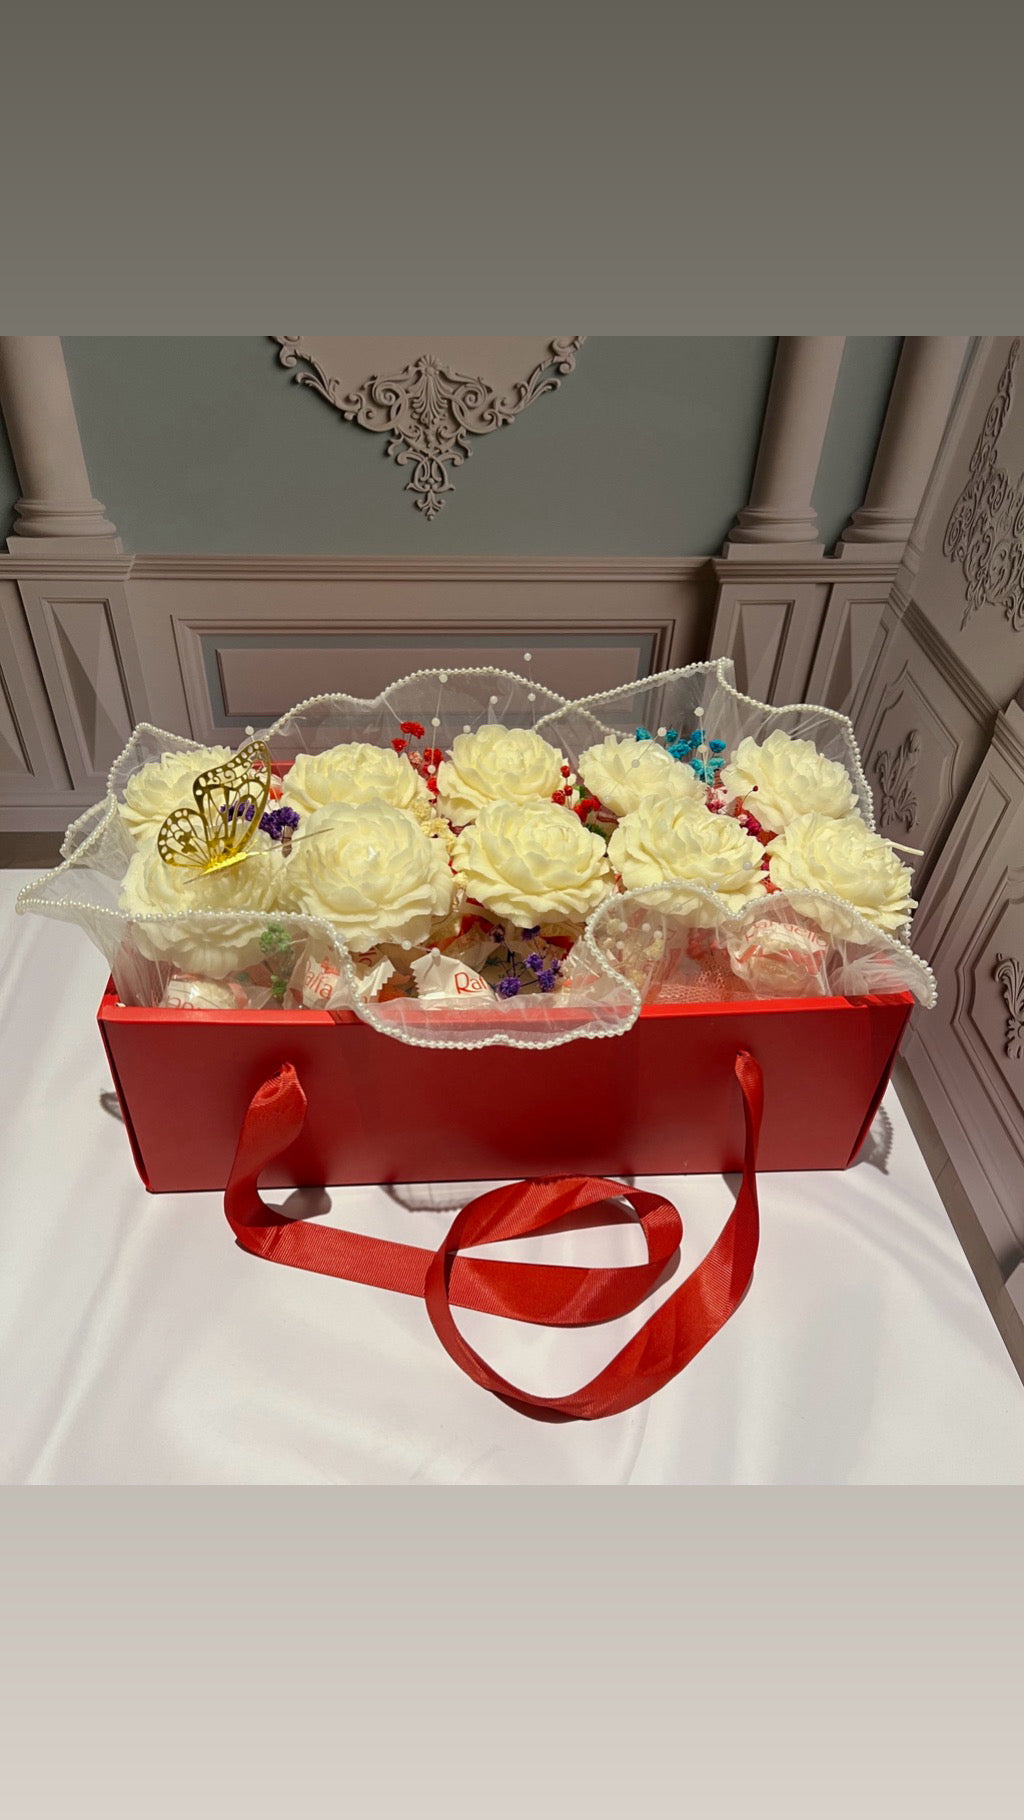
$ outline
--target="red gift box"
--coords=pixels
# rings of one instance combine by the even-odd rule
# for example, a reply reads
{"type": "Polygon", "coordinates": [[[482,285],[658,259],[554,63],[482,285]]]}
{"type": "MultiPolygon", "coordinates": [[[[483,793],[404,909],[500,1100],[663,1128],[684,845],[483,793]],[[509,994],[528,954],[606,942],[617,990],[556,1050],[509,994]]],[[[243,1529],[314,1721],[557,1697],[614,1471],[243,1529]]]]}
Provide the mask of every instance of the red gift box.
{"type": "MultiPolygon", "coordinates": [[[[765,1107],[757,1158],[758,1171],[844,1168],[855,1158],[889,1078],[913,999],[908,995],[647,1006],[628,1033],[534,1050],[497,1046],[477,1050],[419,1048],[385,1036],[348,1011],[208,1011],[122,1007],[111,985],[99,1006],[99,1023],[139,1174],[152,1192],[224,1189],[247,1108],[259,1086],[291,1062],[309,1103],[303,1132],[263,1177],[269,1186],[509,1179],[527,1177],[672,1175],[739,1171],[744,1157],[744,1120],[733,1068],[739,1051],[748,1050],[763,1072],[765,1107]]],[[[481,1015],[464,1005],[452,1027],[462,1031],[481,1015]]],[[[434,1011],[427,1013],[430,1036],[444,1037],[434,1011]]]]}

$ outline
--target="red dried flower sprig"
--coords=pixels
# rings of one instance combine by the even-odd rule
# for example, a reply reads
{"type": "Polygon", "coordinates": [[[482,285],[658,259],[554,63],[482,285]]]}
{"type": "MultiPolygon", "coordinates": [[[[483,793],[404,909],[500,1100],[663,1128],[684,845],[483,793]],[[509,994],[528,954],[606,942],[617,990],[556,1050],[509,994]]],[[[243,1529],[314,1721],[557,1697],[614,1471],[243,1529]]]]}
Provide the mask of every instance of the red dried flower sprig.
{"type": "Polygon", "coordinates": [[[598,797],[586,793],[584,784],[577,779],[568,764],[563,764],[560,768],[562,778],[565,780],[562,786],[552,793],[551,799],[556,805],[569,807],[585,826],[590,814],[601,814],[603,807],[598,797]]]}
{"type": "Polygon", "coordinates": [[[420,751],[410,749],[409,741],[422,739],[425,734],[424,725],[416,721],[410,720],[400,723],[401,734],[406,737],[392,739],[391,745],[397,753],[405,753],[410,763],[423,779],[432,797],[436,798],[438,791],[437,773],[444,756],[442,749],[429,746],[420,751]]]}

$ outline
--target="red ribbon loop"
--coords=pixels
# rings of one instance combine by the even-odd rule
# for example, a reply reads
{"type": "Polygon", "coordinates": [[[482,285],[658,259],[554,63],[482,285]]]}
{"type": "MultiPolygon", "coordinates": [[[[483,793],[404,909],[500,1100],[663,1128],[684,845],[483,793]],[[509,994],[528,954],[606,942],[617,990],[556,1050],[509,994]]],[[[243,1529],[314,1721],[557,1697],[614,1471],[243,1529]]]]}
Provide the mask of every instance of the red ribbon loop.
{"type": "Polygon", "coordinates": [[[305,1118],[307,1100],[291,1064],[257,1090],[247,1112],[225,1195],[225,1212],[240,1246],[272,1261],[424,1298],[430,1322],[449,1355],[471,1379],[521,1408],[589,1420],[621,1412],[646,1399],[681,1371],[735,1311],[750,1281],[759,1241],[755,1164],[763,1101],[762,1072],[751,1054],[741,1050],[734,1063],[744,1108],[745,1148],[742,1184],[725,1227],[708,1255],[601,1372],[580,1390],[562,1398],[542,1398],[512,1385],[489,1366],[461,1335],[451,1311],[453,1305],[549,1326],[583,1326],[612,1320],[636,1309],[655,1286],[680,1245],[682,1225],[677,1209],[662,1196],[598,1178],[579,1177],[508,1184],[473,1199],[459,1212],[437,1252],[291,1219],[264,1204],[258,1193],[258,1176],[299,1137],[305,1118]],[[629,1218],[621,1203],[628,1202],[638,1217],[649,1251],[644,1264],[607,1268],[515,1263],[462,1256],[462,1249],[539,1232],[574,1214],[604,1203],[613,1219],[629,1218]]]}

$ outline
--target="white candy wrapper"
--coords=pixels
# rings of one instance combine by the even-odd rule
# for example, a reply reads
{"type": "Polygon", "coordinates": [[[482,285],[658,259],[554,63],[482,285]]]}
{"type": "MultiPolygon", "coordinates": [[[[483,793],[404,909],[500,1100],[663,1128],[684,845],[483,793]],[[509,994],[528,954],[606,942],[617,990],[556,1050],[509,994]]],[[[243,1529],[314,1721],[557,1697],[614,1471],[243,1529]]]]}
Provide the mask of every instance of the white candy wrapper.
{"type": "Polygon", "coordinates": [[[297,985],[304,1008],[322,1010],[339,1008],[348,1004],[348,989],[339,964],[332,958],[310,955],[299,969],[301,977],[297,985]]]}
{"type": "Polygon", "coordinates": [[[759,998],[798,998],[810,996],[828,996],[831,990],[827,969],[830,943],[819,927],[797,923],[795,919],[777,920],[765,915],[736,929],[726,925],[723,931],[725,947],[733,973],[759,998]]]}
{"type": "Polygon", "coordinates": [[[243,986],[236,981],[216,981],[192,975],[178,974],[169,981],[160,1003],[163,1008],[190,1008],[204,1010],[235,1010],[248,1008],[250,1000],[243,986]]]}
{"type": "Polygon", "coordinates": [[[483,1003],[494,998],[491,989],[481,975],[463,963],[442,955],[438,949],[432,949],[429,953],[413,962],[410,969],[416,981],[418,999],[423,1002],[442,1004],[456,1004],[474,998],[483,1003]]]}
{"type": "Polygon", "coordinates": [[[392,962],[384,956],[367,974],[358,979],[356,989],[359,997],[365,1000],[375,999],[382,988],[395,974],[396,970],[392,962]]]}

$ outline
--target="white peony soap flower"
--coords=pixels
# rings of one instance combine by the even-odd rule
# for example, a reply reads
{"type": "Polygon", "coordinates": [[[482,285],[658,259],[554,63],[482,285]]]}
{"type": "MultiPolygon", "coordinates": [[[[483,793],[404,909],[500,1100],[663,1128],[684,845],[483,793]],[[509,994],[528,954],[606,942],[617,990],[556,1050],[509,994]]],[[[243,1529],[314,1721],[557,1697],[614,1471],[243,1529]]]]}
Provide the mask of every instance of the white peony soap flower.
{"type": "Polygon", "coordinates": [[[282,782],[284,802],[305,814],[328,804],[361,805],[378,801],[400,809],[412,810],[429,799],[425,783],[406,757],[392,749],[358,742],[340,744],[320,754],[298,754],[282,782]]]}
{"type": "Polygon", "coordinates": [[[469,897],[524,929],[552,919],[582,920],[613,890],[614,882],[603,839],[586,829],[571,809],[547,802],[522,804],[503,802],[484,805],[456,840],[453,858],[456,872],[469,897]]]}
{"type": "Polygon", "coordinates": [[[857,811],[857,800],[849,774],[842,765],[819,754],[811,741],[792,737],[778,728],[760,745],[751,737],[742,738],[719,775],[719,783],[726,789],[729,799],[744,798],[744,807],[752,813],[765,830],[781,834],[795,817],[809,813],[839,819],[857,811]]]}
{"type": "Polygon", "coordinates": [[[802,898],[802,892],[810,890],[841,898],[880,930],[891,932],[904,928],[916,903],[910,896],[911,874],[888,841],[873,832],[858,814],[836,819],[814,813],[797,817],[767,845],[772,883],[786,893],[794,907],[839,939],[858,939],[855,924],[837,907],[802,898]]]}
{"type": "Polygon", "coordinates": [[[455,889],[443,842],[426,835],[408,811],[378,801],[361,805],[333,804],[318,808],[307,816],[284,869],[288,908],[326,918],[352,953],[362,953],[384,941],[419,943],[427,937],[434,921],[448,913],[455,889]]]}
{"type": "Polygon", "coordinates": [[[650,797],[686,800],[703,806],[707,791],[688,764],[674,759],[664,748],[653,741],[622,738],[610,734],[600,743],[581,753],[578,769],[587,790],[597,797],[614,815],[623,816],[637,808],[650,797]]]}
{"type": "Polygon", "coordinates": [[[136,838],[146,838],[156,834],[168,815],[180,807],[195,808],[192,784],[200,774],[227,762],[233,755],[227,746],[215,746],[177,753],[167,753],[159,760],[145,765],[131,777],[124,790],[124,800],[119,805],[120,819],[136,838]]]}
{"type": "Polygon", "coordinates": [[[246,859],[237,864],[206,875],[165,863],[158,850],[155,835],[140,839],[121,886],[119,905],[128,917],[169,916],[176,920],[155,923],[133,922],[132,937],[140,952],[152,960],[171,962],[186,971],[216,980],[257,963],[262,957],[260,942],[266,927],[266,913],[256,922],[252,917],[282,908],[279,900],[285,863],[278,846],[258,830],[249,842],[246,859]],[[224,912],[215,919],[189,919],[181,914],[196,911],[224,912]]]}
{"type": "Polygon", "coordinates": [[[440,810],[459,828],[473,821],[482,806],[502,801],[521,803],[549,799],[563,785],[562,768],[565,761],[561,752],[532,731],[488,724],[474,732],[457,735],[452,742],[450,757],[440,763],[438,775],[440,810]]]}
{"type": "MultiPolygon", "coordinates": [[[[622,818],[609,843],[609,856],[627,891],[661,884],[667,880],[686,880],[718,894],[733,912],[767,889],[762,868],[763,847],[733,818],[715,814],[688,801],[649,801],[622,818]]],[[[675,895],[671,907],[677,915],[709,915],[702,899],[675,895]]]]}

